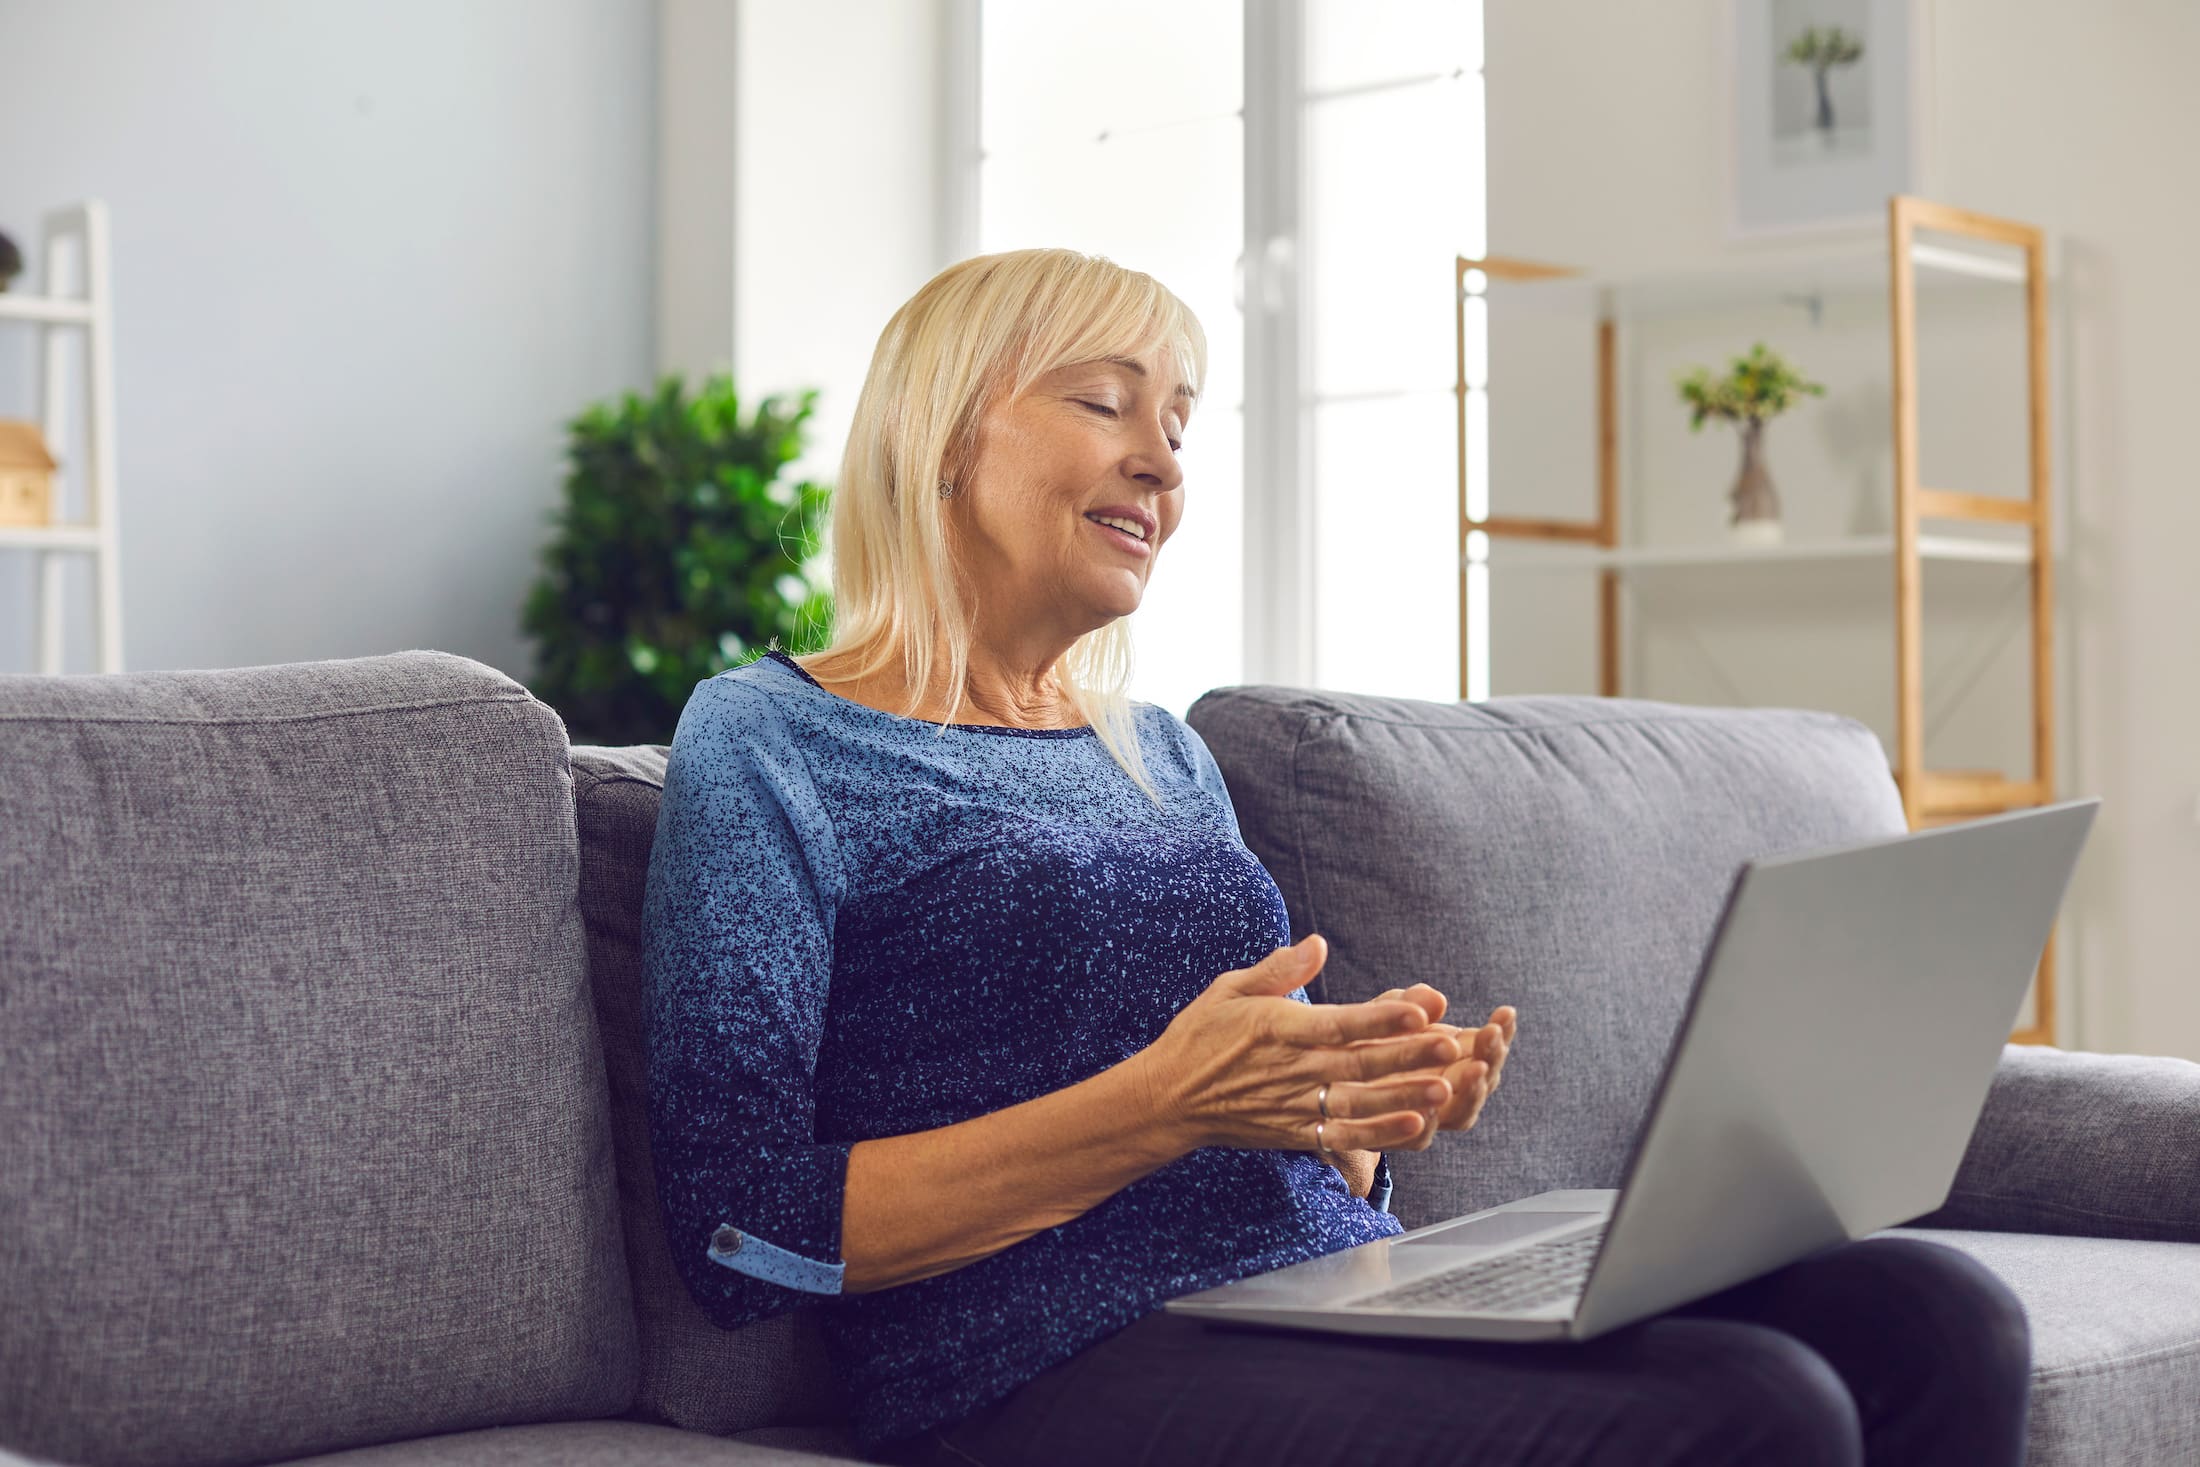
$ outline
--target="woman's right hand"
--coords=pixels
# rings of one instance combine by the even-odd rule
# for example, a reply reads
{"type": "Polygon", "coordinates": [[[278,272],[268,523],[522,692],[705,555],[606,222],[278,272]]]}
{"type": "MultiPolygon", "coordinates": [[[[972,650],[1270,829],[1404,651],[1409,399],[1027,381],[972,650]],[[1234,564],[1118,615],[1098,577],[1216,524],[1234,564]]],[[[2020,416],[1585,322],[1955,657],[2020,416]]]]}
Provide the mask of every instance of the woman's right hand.
{"type": "Polygon", "coordinates": [[[1425,1113],[1451,1100],[1451,1085],[1437,1072],[1463,1054],[1450,1026],[1435,1030],[1430,1009],[1406,996],[1348,1004],[1305,1004],[1283,996],[1311,981],[1326,961],[1326,940],[1315,933],[1295,946],[1278,949],[1250,968],[1223,973],[1179,1012],[1141,1057],[1147,1063],[1157,1110],[1164,1122],[1182,1127],[1191,1148],[1208,1145],[1315,1151],[1318,1091],[1328,1081],[1328,1119],[1321,1139],[1330,1151],[1423,1149],[1433,1140],[1433,1129],[1424,1134],[1425,1113]]]}

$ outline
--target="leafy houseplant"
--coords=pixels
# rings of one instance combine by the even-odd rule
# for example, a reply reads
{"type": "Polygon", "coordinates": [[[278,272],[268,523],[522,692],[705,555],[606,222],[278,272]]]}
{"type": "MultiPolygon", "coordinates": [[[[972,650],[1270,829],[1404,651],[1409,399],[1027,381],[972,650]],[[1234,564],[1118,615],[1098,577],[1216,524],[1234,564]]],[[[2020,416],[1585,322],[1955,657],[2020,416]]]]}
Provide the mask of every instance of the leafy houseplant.
{"type": "Polygon", "coordinates": [[[1765,424],[1792,406],[1798,394],[1824,395],[1824,385],[1806,380],[1795,368],[1759,341],[1746,354],[1732,358],[1728,375],[1714,379],[1708,367],[1697,366],[1676,377],[1680,397],[1692,410],[1691,431],[1699,431],[1707,418],[1716,417],[1737,423],[1741,435],[1742,457],[1739,474],[1729,496],[1734,512],[1729,527],[1737,540],[1776,544],[1781,537],[1779,500],[1762,460],[1761,441],[1765,424]]]}
{"type": "Polygon", "coordinates": [[[827,486],[782,479],[782,470],[801,454],[817,394],[806,390],[790,406],[781,396],[764,397],[745,420],[730,377],[711,375],[690,398],[680,376],[666,376],[653,394],[593,405],[567,423],[569,468],[553,537],[541,554],[541,572],[524,603],[522,630],[539,643],[534,693],[559,711],[574,742],[667,743],[696,682],[750,659],[774,636],[796,652],[830,639],[830,596],[811,586],[804,568],[818,551],[816,531],[831,492],[827,486]]]}

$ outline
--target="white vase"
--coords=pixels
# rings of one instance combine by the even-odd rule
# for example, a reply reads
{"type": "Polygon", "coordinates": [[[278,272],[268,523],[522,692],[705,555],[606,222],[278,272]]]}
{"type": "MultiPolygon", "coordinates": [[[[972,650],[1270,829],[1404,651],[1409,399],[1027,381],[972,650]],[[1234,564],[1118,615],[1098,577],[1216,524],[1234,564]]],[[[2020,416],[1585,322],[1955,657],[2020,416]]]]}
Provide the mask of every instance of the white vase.
{"type": "Polygon", "coordinates": [[[1729,525],[1729,543],[1736,546],[1765,547],[1781,545],[1784,537],[1782,520],[1761,518],[1736,522],[1729,525]]]}

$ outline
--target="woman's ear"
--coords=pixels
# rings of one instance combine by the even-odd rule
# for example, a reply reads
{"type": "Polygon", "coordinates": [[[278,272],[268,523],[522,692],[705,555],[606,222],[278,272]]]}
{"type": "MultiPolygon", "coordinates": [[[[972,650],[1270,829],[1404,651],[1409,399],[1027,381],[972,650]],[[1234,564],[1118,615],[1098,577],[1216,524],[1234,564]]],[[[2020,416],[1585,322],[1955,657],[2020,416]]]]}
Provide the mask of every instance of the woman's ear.
{"type": "Polygon", "coordinates": [[[959,449],[951,449],[942,460],[940,475],[941,480],[959,487],[963,482],[971,457],[967,451],[959,449]]]}
{"type": "Polygon", "coordinates": [[[974,418],[949,446],[942,460],[940,479],[961,489],[977,459],[977,441],[982,425],[974,418]]]}

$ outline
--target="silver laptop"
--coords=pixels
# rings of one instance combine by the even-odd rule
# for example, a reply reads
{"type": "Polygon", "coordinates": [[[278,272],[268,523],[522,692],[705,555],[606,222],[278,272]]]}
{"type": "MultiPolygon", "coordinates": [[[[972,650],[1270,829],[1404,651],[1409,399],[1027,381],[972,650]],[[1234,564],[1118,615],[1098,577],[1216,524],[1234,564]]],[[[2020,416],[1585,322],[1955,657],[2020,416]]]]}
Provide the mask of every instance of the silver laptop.
{"type": "Polygon", "coordinates": [[[1587,1339],[1749,1280],[1828,1247],[1919,1217],[1944,1203],[2100,801],[2090,798],[1855,845],[1748,862],[1734,879],[1620,1189],[1544,1193],[1168,1301],[1167,1309],[1212,1320],[1346,1333],[1504,1340],[1587,1339]]]}

